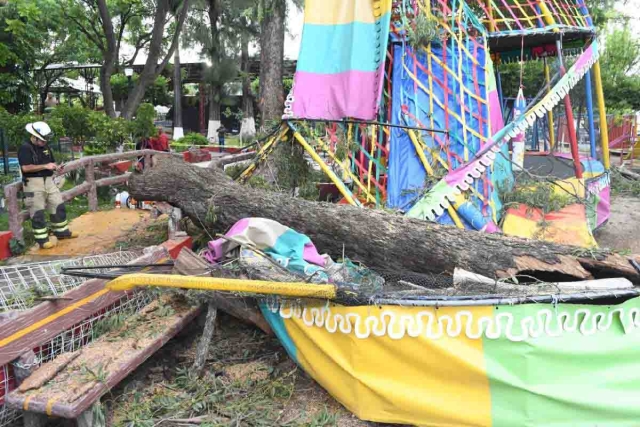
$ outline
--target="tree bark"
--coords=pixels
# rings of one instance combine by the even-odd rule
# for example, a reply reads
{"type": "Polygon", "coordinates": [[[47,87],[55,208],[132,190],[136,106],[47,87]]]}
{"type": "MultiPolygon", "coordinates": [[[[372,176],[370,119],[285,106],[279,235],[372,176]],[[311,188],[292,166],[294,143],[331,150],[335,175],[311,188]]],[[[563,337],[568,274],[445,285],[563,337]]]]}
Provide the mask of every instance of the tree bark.
{"type": "Polygon", "coordinates": [[[102,22],[103,31],[106,39],[106,50],[102,52],[104,61],[100,69],[100,84],[103,97],[105,113],[110,117],[116,117],[113,99],[113,95],[110,80],[114,70],[118,54],[116,38],[111,17],[105,0],[97,0],[99,14],[102,22]]]}
{"type": "Polygon", "coordinates": [[[180,51],[179,46],[175,49],[174,60],[174,74],[173,78],[174,82],[174,107],[173,130],[173,139],[176,140],[183,136],[182,111],[182,79],[181,70],[180,51]]]}
{"type": "MultiPolygon", "coordinates": [[[[209,0],[208,12],[210,24],[211,45],[209,51],[210,60],[213,68],[219,66],[221,62],[221,53],[220,36],[218,26],[220,16],[221,8],[220,0],[209,0]]],[[[220,119],[220,96],[221,90],[220,83],[214,79],[209,84],[209,108],[208,129],[207,136],[210,141],[218,144],[218,138],[217,129],[221,126],[220,119]]]]}
{"type": "Polygon", "coordinates": [[[270,121],[279,121],[282,117],[284,106],[283,67],[286,8],[286,0],[262,0],[264,3],[265,15],[262,22],[260,67],[260,94],[261,118],[263,126],[270,121]]]}
{"type": "Polygon", "coordinates": [[[203,169],[176,159],[161,159],[155,167],[143,174],[133,176],[130,181],[130,193],[138,200],[166,201],[179,208],[197,224],[203,224],[213,208],[217,229],[227,229],[242,218],[263,217],[277,221],[309,237],[320,250],[338,258],[343,254],[374,269],[433,274],[452,274],[456,267],[491,278],[503,278],[521,274],[554,281],[616,277],[626,277],[635,284],[640,284],[640,277],[626,257],[606,252],[582,251],[578,248],[525,239],[461,230],[374,210],[295,199],[283,194],[248,188],[233,181],[217,168],[203,169]]]}
{"type": "Polygon", "coordinates": [[[158,76],[163,71],[177,46],[180,33],[187,15],[190,0],[183,0],[182,9],[176,17],[177,22],[172,42],[163,60],[158,65],[158,61],[162,53],[162,46],[165,29],[165,22],[167,15],[170,11],[169,0],[158,0],[156,8],[156,13],[154,17],[154,24],[146,62],[137,82],[130,94],[124,107],[122,114],[123,118],[130,119],[133,117],[144,97],[146,89],[158,76]]]}
{"type": "Polygon", "coordinates": [[[249,35],[247,31],[243,31],[241,37],[241,61],[242,83],[242,110],[243,114],[240,132],[240,137],[242,142],[249,141],[255,137],[256,131],[253,104],[253,98],[251,92],[251,84],[249,72],[249,35]]]}

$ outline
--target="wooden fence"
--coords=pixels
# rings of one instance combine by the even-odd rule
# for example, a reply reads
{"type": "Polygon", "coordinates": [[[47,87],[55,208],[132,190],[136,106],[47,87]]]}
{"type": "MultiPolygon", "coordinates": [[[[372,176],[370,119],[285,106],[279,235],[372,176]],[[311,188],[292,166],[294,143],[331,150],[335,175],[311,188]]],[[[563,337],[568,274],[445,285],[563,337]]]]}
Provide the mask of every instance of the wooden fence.
{"type": "MultiPolygon", "coordinates": [[[[85,157],[65,164],[61,174],[65,174],[83,169],[85,173],[84,182],[62,193],[62,197],[65,202],[81,195],[87,194],[89,210],[95,212],[98,208],[98,201],[97,188],[123,184],[127,182],[132,173],[126,172],[120,175],[112,176],[95,180],[95,168],[100,165],[113,163],[118,161],[134,159],[144,157],[144,166],[149,166],[153,155],[171,155],[171,154],[149,150],[136,151],[85,157]]],[[[4,189],[9,219],[9,228],[15,239],[23,240],[23,230],[22,223],[30,217],[27,210],[20,210],[20,193],[23,189],[22,181],[7,185],[4,189]]]]}

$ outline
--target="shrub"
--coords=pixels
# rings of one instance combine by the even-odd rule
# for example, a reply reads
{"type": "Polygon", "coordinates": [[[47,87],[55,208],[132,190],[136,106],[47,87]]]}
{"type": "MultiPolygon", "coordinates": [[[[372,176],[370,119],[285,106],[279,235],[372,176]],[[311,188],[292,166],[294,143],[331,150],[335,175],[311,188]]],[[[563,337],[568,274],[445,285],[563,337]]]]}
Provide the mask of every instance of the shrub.
{"type": "Polygon", "coordinates": [[[198,133],[192,133],[189,133],[175,142],[176,144],[183,145],[193,146],[194,145],[208,145],[209,141],[206,137],[198,133]]]}
{"type": "Polygon", "coordinates": [[[74,106],[60,105],[51,113],[51,117],[55,119],[59,119],[64,127],[66,136],[72,139],[72,141],[76,144],[82,143],[93,136],[92,131],[95,127],[95,123],[91,123],[90,115],[91,111],[80,106],[74,106]]]}
{"type": "Polygon", "coordinates": [[[130,123],[130,131],[134,138],[148,138],[156,134],[157,132],[154,125],[154,121],[156,114],[153,105],[146,103],[141,104],[136,113],[135,118],[130,123]]]}

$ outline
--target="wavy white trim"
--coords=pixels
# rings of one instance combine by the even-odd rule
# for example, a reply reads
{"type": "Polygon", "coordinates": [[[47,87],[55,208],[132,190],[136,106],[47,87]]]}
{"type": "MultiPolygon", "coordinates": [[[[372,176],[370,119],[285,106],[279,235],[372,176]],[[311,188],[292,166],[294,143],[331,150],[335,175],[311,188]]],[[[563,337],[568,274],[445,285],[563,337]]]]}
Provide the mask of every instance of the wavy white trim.
{"type": "Polygon", "coordinates": [[[288,94],[284,104],[285,105],[284,112],[282,118],[284,120],[296,118],[295,117],[293,110],[293,106],[295,99],[293,93],[294,93],[295,81],[292,84],[291,90],[288,94]]]}
{"type": "MultiPolygon", "coordinates": [[[[470,339],[507,339],[513,342],[519,342],[544,336],[559,337],[566,333],[579,332],[583,335],[588,336],[607,331],[619,323],[626,334],[637,332],[640,327],[640,309],[636,307],[628,308],[618,308],[608,311],[596,308],[581,308],[572,313],[559,309],[541,309],[534,315],[525,316],[517,323],[512,313],[495,311],[493,315],[476,318],[471,311],[464,309],[458,310],[455,315],[438,314],[436,310],[425,310],[409,315],[399,315],[388,309],[383,309],[377,314],[362,316],[357,313],[340,314],[333,312],[330,306],[303,306],[299,304],[284,301],[280,303],[271,301],[267,304],[269,310],[285,319],[298,318],[308,327],[322,328],[331,333],[353,334],[360,339],[387,336],[392,339],[397,340],[407,337],[416,338],[439,339],[445,337],[455,338],[465,336],[470,339]]],[[[380,309],[372,306],[371,311],[380,309]]]]}

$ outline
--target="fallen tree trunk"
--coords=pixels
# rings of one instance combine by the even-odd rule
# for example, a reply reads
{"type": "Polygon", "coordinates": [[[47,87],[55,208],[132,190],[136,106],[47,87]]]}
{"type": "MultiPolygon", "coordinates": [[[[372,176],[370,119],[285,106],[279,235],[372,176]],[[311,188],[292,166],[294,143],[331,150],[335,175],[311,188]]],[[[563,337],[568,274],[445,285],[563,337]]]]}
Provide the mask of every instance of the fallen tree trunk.
{"type": "Polygon", "coordinates": [[[492,278],[501,278],[524,274],[543,280],[555,281],[617,277],[626,277],[635,284],[640,284],[640,276],[626,257],[606,252],[593,252],[574,247],[552,244],[539,241],[466,231],[391,214],[383,211],[308,201],[294,198],[284,194],[254,189],[236,183],[216,168],[202,169],[178,160],[166,158],[149,170],[130,179],[130,191],[137,200],[165,201],[180,208],[198,225],[205,225],[206,221],[213,220],[217,228],[226,229],[242,218],[261,217],[272,219],[310,237],[320,251],[339,258],[343,254],[374,269],[423,273],[452,273],[456,267],[492,278]]]}

